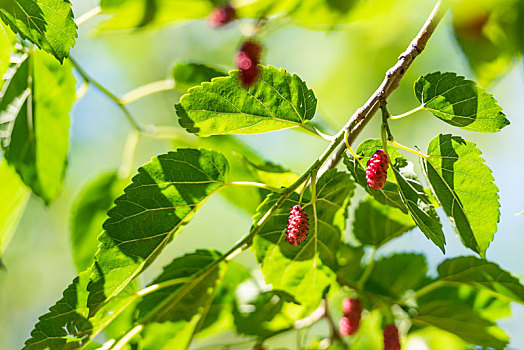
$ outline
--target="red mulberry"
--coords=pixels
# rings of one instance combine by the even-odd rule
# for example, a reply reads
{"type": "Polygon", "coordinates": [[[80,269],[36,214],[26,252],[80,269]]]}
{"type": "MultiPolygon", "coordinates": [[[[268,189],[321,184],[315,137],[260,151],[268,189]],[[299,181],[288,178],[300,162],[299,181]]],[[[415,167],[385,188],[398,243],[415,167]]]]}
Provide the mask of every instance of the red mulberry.
{"type": "Polygon", "coordinates": [[[305,240],[309,231],[308,214],[298,205],[294,205],[296,206],[291,207],[288,221],[286,238],[287,242],[293,246],[296,246],[305,240]]]}
{"type": "Polygon", "coordinates": [[[241,47],[236,56],[236,63],[240,71],[240,76],[242,84],[246,86],[251,86],[257,79],[260,73],[258,65],[260,61],[260,59],[262,48],[260,44],[252,41],[245,41],[241,47]]]}
{"type": "Polygon", "coordinates": [[[354,299],[344,298],[342,305],[344,316],[340,321],[339,326],[341,335],[351,335],[357,332],[359,328],[362,312],[362,304],[359,299],[354,299]]]}
{"type": "Polygon", "coordinates": [[[389,161],[385,152],[381,148],[374,153],[367,163],[366,174],[366,179],[369,186],[374,190],[379,190],[383,188],[386,182],[387,176],[387,172],[389,164],[389,161]]]}
{"type": "Polygon", "coordinates": [[[397,327],[393,324],[387,324],[383,331],[384,341],[384,350],[400,350],[401,348],[400,344],[398,331],[397,327]]]}
{"type": "Polygon", "coordinates": [[[224,4],[213,9],[208,18],[208,22],[211,27],[216,28],[221,27],[233,21],[236,17],[236,12],[234,8],[229,4],[224,4]]]}

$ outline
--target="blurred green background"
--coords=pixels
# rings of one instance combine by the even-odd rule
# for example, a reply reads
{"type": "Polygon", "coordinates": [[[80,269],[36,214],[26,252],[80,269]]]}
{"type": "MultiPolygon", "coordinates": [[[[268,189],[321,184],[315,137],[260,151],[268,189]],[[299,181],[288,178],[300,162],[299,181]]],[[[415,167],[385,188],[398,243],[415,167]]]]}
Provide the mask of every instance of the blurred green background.
{"type": "MultiPolygon", "coordinates": [[[[20,349],[37,320],[61,295],[76,273],[72,260],[70,236],[70,216],[73,200],[87,183],[103,172],[118,169],[129,127],[120,111],[105,95],[90,87],[87,94],[75,104],[72,113],[70,161],[65,185],[59,198],[47,208],[39,198],[31,197],[15,235],[2,258],[8,270],[0,273],[0,349],[20,349]]],[[[433,6],[433,1],[375,1],[358,15],[355,21],[332,31],[316,31],[291,25],[273,31],[262,39],[265,49],[263,62],[298,74],[314,91],[318,99],[318,117],[331,133],[339,129],[358,107],[362,105],[381,82],[385,73],[419,30],[433,6]]],[[[97,30],[99,23],[108,17],[101,15],[81,27],[78,40],[71,54],[93,77],[119,96],[143,84],[169,78],[174,63],[190,61],[210,64],[226,69],[233,69],[233,57],[242,39],[241,26],[234,24],[218,31],[209,28],[205,20],[187,21],[148,31],[131,31],[109,36],[97,30]]],[[[498,134],[481,134],[455,129],[424,112],[391,123],[392,131],[401,143],[426,149],[427,143],[438,132],[454,133],[476,143],[494,174],[501,199],[501,217],[496,236],[487,253],[488,258],[521,278],[524,274],[524,215],[515,215],[524,209],[524,165],[520,154],[524,131],[522,100],[524,96],[524,77],[521,63],[516,61],[509,65],[507,74],[488,85],[512,124],[498,134]]],[[[248,231],[251,223],[250,216],[221,197],[214,197],[209,201],[148,271],[140,277],[147,282],[160,271],[160,267],[183,253],[199,248],[228,249],[248,231]]],[[[424,52],[415,62],[389,101],[390,113],[400,114],[418,105],[411,86],[417,77],[435,71],[452,71],[473,79],[474,75],[453,34],[449,12],[424,52]]],[[[323,141],[292,129],[265,134],[239,137],[270,160],[300,173],[319,155],[325,146],[323,141]]],[[[141,124],[179,126],[173,106],[182,94],[174,90],[153,95],[133,103],[128,107],[141,124]]],[[[445,256],[416,229],[385,247],[381,252],[414,251],[426,253],[432,270],[445,256]]],[[[510,349],[524,349],[524,306],[512,304],[512,318],[502,319],[500,325],[511,337],[510,349]]],[[[134,170],[155,155],[177,148],[177,140],[165,141],[142,138],[139,145],[134,170]]],[[[446,257],[473,254],[462,246],[445,217],[441,215],[448,241],[446,257]]],[[[99,4],[96,0],[72,0],[76,17],[99,4]]],[[[366,138],[379,136],[378,118],[374,119],[357,140],[357,144],[366,138]]],[[[246,251],[237,260],[249,266],[256,267],[252,254],[246,251]]],[[[294,340],[278,339],[272,344],[293,347],[294,340]]],[[[423,349],[414,342],[409,349],[423,349]]]]}

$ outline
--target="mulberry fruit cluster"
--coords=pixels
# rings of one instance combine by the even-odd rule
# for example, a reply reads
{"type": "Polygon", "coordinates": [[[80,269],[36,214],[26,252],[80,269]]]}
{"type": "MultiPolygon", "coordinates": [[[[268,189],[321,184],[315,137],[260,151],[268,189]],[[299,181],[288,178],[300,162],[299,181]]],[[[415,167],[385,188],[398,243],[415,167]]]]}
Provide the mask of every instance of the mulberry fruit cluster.
{"type": "Polygon", "coordinates": [[[244,86],[250,86],[255,83],[260,73],[258,65],[260,60],[262,49],[261,45],[259,43],[252,41],[245,41],[242,45],[236,56],[236,64],[240,71],[240,75],[241,81],[244,86]]]}
{"type": "Polygon", "coordinates": [[[234,8],[228,3],[217,7],[213,9],[208,18],[208,22],[211,27],[216,28],[221,27],[233,21],[236,17],[236,12],[234,8]]]}
{"type": "Polygon", "coordinates": [[[381,148],[374,153],[367,163],[367,167],[365,172],[368,185],[374,190],[379,190],[383,188],[386,182],[387,176],[387,172],[389,164],[389,161],[385,152],[381,148]]]}
{"type": "Polygon", "coordinates": [[[308,233],[309,233],[309,229],[308,214],[298,205],[294,205],[296,206],[291,207],[288,221],[286,238],[287,242],[293,246],[296,246],[305,240],[308,233]]]}
{"type": "Polygon", "coordinates": [[[359,299],[355,299],[345,298],[342,303],[342,307],[344,315],[340,320],[339,325],[339,330],[341,335],[346,336],[353,335],[358,331],[360,324],[363,307],[359,299]]]}
{"type": "Polygon", "coordinates": [[[400,350],[401,348],[399,339],[399,335],[397,327],[393,324],[389,324],[387,325],[386,325],[383,331],[384,343],[384,350],[400,350]]]}

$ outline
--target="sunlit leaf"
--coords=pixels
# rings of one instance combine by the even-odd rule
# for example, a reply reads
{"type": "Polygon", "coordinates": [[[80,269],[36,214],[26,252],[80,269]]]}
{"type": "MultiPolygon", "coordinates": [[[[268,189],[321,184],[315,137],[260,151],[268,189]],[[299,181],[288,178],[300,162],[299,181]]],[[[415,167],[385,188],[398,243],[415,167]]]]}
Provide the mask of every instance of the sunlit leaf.
{"type": "Polygon", "coordinates": [[[150,162],[140,168],[137,175],[133,177],[133,183],[125,189],[125,193],[115,201],[116,206],[108,212],[108,218],[103,226],[105,231],[99,238],[101,244],[96,256],[91,276],[89,303],[91,315],[97,310],[100,305],[117,294],[148,265],[152,262],[163,248],[192,217],[205,201],[224,186],[228,167],[227,160],[220,154],[213,151],[190,149],[180,149],[176,152],[172,152],[156,157],[150,162]]]}
{"type": "MultiPolygon", "coordinates": [[[[282,291],[275,290],[264,292],[259,294],[256,299],[243,306],[250,311],[242,312],[236,304],[233,312],[235,319],[235,325],[238,333],[241,334],[257,336],[259,338],[265,338],[275,333],[284,328],[274,327],[271,322],[281,311],[285,303],[296,302],[292,296],[282,291]]],[[[291,322],[283,327],[289,327],[291,322]]]]}
{"type": "Polygon", "coordinates": [[[88,294],[86,289],[89,278],[89,274],[87,270],[73,280],[72,284],[64,291],[63,296],[46,314],[40,317],[38,322],[31,333],[31,338],[26,341],[23,350],[65,349],[64,348],[74,349],[79,348],[88,342],[92,331],[92,325],[87,319],[88,311],[87,306],[87,300],[88,294]]]}
{"type": "MultiPolygon", "coordinates": [[[[352,196],[354,189],[354,185],[347,174],[332,170],[325,173],[317,182],[316,216],[313,210],[313,205],[310,198],[305,193],[302,206],[309,216],[309,233],[305,241],[295,247],[291,246],[285,239],[287,225],[290,207],[299,203],[299,196],[295,193],[282,205],[263,227],[261,231],[254,237],[253,246],[257,259],[262,265],[262,271],[268,284],[272,284],[273,288],[282,290],[294,296],[296,300],[305,306],[315,308],[318,304],[325,288],[334,282],[335,276],[333,270],[336,266],[336,254],[339,247],[341,234],[340,227],[334,224],[338,212],[346,211],[348,203],[347,198],[352,196]]],[[[255,224],[280,197],[275,194],[270,194],[260,207],[254,219],[255,224]]]]}
{"type": "Polygon", "coordinates": [[[278,1],[272,0],[258,0],[256,1],[239,1],[239,7],[237,10],[240,17],[259,17],[263,15],[287,15],[293,20],[293,24],[303,26],[309,29],[325,30],[329,30],[338,24],[348,23],[352,20],[351,16],[351,10],[357,5],[358,1],[352,0],[282,0],[278,1]]]}
{"type": "Polygon", "coordinates": [[[74,21],[70,2],[62,0],[12,0],[0,2],[0,17],[15,33],[19,34],[25,39],[29,40],[42,49],[53,55],[62,63],[64,59],[69,56],[70,48],[74,46],[77,35],[77,27],[74,21]]]}
{"type": "Polygon", "coordinates": [[[6,161],[2,160],[0,164],[0,180],[2,196],[0,203],[0,259],[15,230],[25,208],[31,191],[23,184],[18,175],[12,168],[8,166],[6,161]]]}
{"type": "Polygon", "coordinates": [[[356,247],[351,246],[347,243],[343,242],[340,246],[337,255],[337,262],[338,266],[337,273],[337,279],[347,284],[355,284],[362,273],[361,261],[364,255],[364,249],[362,246],[356,247]]]}
{"type": "Polygon", "coordinates": [[[199,250],[175,259],[168,265],[164,267],[163,271],[150,285],[155,285],[183,278],[191,278],[191,281],[163,288],[146,295],[137,307],[137,321],[145,324],[143,344],[145,349],[186,349],[191,341],[194,333],[198,331],[210,306],[217,288],[217,283],[223,276],[224,271],[221,264],[215,264],[216,260],[222,255],[218,252],[206,250],[199,250]]]}
{"type": "Polygon", "coordinates": [[[75,200],[73,207],[71,219],[71,238],[73,250],[73,259],[76,267],[79,272],[89,268],[93,260],[93,258],[98,248],[98,237],[102,231],[102,225],[107,216],[107,213],[112,206],[114,201],[124,186],[123,181],[119,180],[117,172],[111,172],[103,174],[96,178],[86,186],[75,200]]]}
{"type": "Polygon", "coordinates": [[[233,311],[235,308],[236,293],[238,286],[251,277],[251,273],[247,268],[240,264],[235,262],[229,262],[226,272],[220,283],[213,300],[208,310],[197,337],[207,337],[234,328],[234,324],[233,311]]]}
{"type": "Polygon", "coordinates": [[[254,134],[294,127],[304,127],[307,122],[312,119],[315,113],[317,101],[313,93],[297,75],[271,66],[259,66],[261,71],[258,81],[250,87],[243,87],[239,79],[239,71],[229,71],[229,76],[216,78],[210,83],[204,83],[200,86],[190,89],[188,93],[182,97],[176,107],[180,125],[186,128],[188,132],[203,136],[226,134],[254,134]]]}
{"type": "Polygon", "coordinates": [[[394,165],[392,168],[398,183],[398,188],[404,202],[408,208],[411,216],[424,235],[440,248],[443,253],[445,252],[445,237],[442,231],[442,226],[439,218],[436,212],[435,208],[420,182],[416,178],[414,175],[406,171],[402,172],[394,165]]]}
{"type": "Polygon", "coordinates": [[[467,130],[481,132],[497,132],[509,124],[509,123],[493,96],[477,86],[475,82],[466,79],[453,73],[445,73],[435,72],[419,78],[415,83],[414,87],[416,96],[422,104],[423,108],[429,111],[440,119],[450,124],[467,130]]]}
{"type": "Polygon", "coordinates": [[[497,349],[504,349],[508,343],[507,337],[501,330],[494,326],[495,324],[491,321],[484,319],[472,309],[465,305],[445,300],[438,300],[436,301],[431,301],[419,306],[417,315],[411,318],[414,324],[426,326],[433,326],[449,332],[455,334],[467,342],[478,345],[491,347],[497,349]]]}
{"type": "Polygon", "coordinates": [[[430,143],[427,150],[428,158],[424,163],[426,172],[430,183],[436,196],[461,238],[464,245],[483,256],[494,237],[500,216],[497,186],[493,183],[494,179],[488,166],[484,164],[484,159],[480,157],[481,152],[476,148],[474,143],[465,140],[458,136],[446,135],[441,134],[434,138],[430,143]]]}
{"type": "Polygon", "coordinates": [[[0,104],[0,138],[5,151],[5,158],[17,171],[25,183],[40,197],[47,203],[53,200],[61,190],[67,165],[69,142],[69,113],[75,99],[75,79],[72,73],[72,65],[66,61],[62,66],[50,56],[41,51],[23,55],[20,63],[12,69],[10,78],[4,87],[0,104]]]}
{"type": "Polygon", "coordinates": [[[427,265],[425,257],[419,254],[411,254],[403,253],[381,258],[374,265],[372,272],[365,285],[366,290],[393,298],[398,298],[404,293],[409,290],[416,290],[426,282],[427,265]]]}
{"type": "Polygon", "coordinates": [[[521,35],[522,29],[521,25],[524,14],[524,4],[519,0],[489,0],[485,1],[463,0],[453,2],[451,8],[453,15],[453,26],[455,37],[470,66],[481,84],[485,86],[509,71],[516,59],[520,58],[524,49],[524,42],[521,35]]]}
{"type": "Polygon", "coordinates": [[[383,205],[369,196],[367,199],[361,202],[355,211],[353,226],[353,233],[360,242],[365,245],[381,246],[390,240],[402,235],[412,229],[416,226],[410,216],[403,213],[398,209],[383,205]]]}
{"type": "Polygon", "coordinates": [[[206,18],[213,8],[213,1],[209,0],[128,0],[124,1],[120,0],[101,0],[102,12],[112,16],[101,23],[100,29],[104,31],[111,31],[126,30],[138,28],[154,28],[178,21],[201,18],[206,18]]]}
{"type": "Polygon", "coordinates": [[[206,65],[197,63],[180,63],[175,65],[173,69],[173,77],[175,81],[175,87],[179,90],[185,91],[192,87],[199,85],[203,82],[207,82],[216,77],[223,76],[227,76],[227,73],[206,65]]]}
{"type": "Polygon", "coordinates": [[[505,299],[524,304],[524,287],[517,278],[513,277],[510,273],[500,267],[496,264],[473,256],[459,257],[446,260],[439,265],[438,270],[440,279],[445,281],[469,285],[475,287],[489,290],[492,294],[505,299]]]}

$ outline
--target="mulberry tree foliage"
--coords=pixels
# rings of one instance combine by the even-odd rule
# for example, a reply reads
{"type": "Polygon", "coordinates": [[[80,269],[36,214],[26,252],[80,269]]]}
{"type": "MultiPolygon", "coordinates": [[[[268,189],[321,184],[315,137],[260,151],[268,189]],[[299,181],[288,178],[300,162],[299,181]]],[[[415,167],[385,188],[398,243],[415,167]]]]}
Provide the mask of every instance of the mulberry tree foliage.
{"type": "MultiPolygon", "coordinates": [[[[524,2],[520,0],[409,3],[417,18],[418,32],[399,27],[399,38],[385,32],[385,18],[403,18],[406,1],[274,0],[232,1],[206,0],[106,0],[79,16],[69,0],[0,0],[0,157],[0,275],[10,264],[6,251],[21,218],[30,218],[36,205],[47,209],[39,220],[52,220],[51,213],[68,206],[72,261],[78,274],[28,331],[23,350],[102,349],[181,349],[209,347],[271,349],[285,337],[297,338],[297,349],[399,349],[423,342],[427,349],[505,349],[511,341],[498,320],[511,314],[511,303],[524,304],[524,286],[514,274],[487,258],[501,227],[501,197],[488,152],[499,146],[492,135],[512,127],[503,96],[495,97],[488,83],[502,76],[523,53],[524,2]],[[78,40],[113,40],[112,36],[146,37],[169,46],[159,29],[170,26],[177,33],[176,56],[185,58],[164,69],[168,78],[129,88],[126,94],[115,94],[116,75],[100,76],[76,59],[85,49],[72,50],[78,40]],[[129,129],[122,156],[108,169],[104,163],[79,186],[77,172],[68,170],[68,164],[90,165],[78,154],[74,127],[96,112],[94,104],[77,102],[92,87],[108,99],[129,129]],[[350,29],[351,48],[363,46],[356,62],[314,62],[318,71],[281,67],[283,61],[316,60],[285,41],[291,55],[281,60],[275,42],[286,28],[317,36],[314,31],[330,33],[323,41],[350,29]],[[458,46],[444,46],[446,55],[463,54],[472,71],[442,72],[420,64],[417,79],[411,66],[419,55],[437,55],[431,37],[440,31],[453,34],[458,46]],[[343,99],[351,84],[359,87],[355,98],[366,102],[341,121],[329,120],[329,112],[348,108],[347,101],[329,107],[329,100],[343,99]],[[378,73],[384,79],[375,92],[363,97],[378,76],[346,78],[349,71],[381,68],[382,57],[399,57],[378,73]],[[415,131],[416,120],[406,118],[422,110],[425,132],[414,133],[418,147],[403,144],[401,128],[415,131]],[[396,92],[406,84],[413,84],[414,97],[401,96],[416,108],[396,116],[389,111],[398,108],[396,92]],[[420,238],[429,244],[432,259],[441,256],[438,266],[432,265],[413,243],[420,238]],[[134,102],[162,92],[168,104],[151,106],[134,102]],[[445,251],[448,244],[462,244],[468,255],[449,257],[445,251]],[[172,118],[160,126],[155,113],[164,107],[172,118]],[[194,45],[206,42],[206,54],[196,55],[194,45]],[[163,139],[152,155],[145,144],[163,139]],[[329,76],[344,80],[343,86],[328,81],[329,76]],[[234,220],[228,212],[243,216],[244,220],[234,220]]],[[[133,62],[152,55],[149,48],[135,46],[133,62]]],[[[116,133],[93,125],[97,133],[116,133]]],[[[97,45],[91,55],[106,55],[97,45]]],[[[40,242],[55,242],[45,235],[40,242]]]]}

